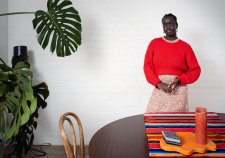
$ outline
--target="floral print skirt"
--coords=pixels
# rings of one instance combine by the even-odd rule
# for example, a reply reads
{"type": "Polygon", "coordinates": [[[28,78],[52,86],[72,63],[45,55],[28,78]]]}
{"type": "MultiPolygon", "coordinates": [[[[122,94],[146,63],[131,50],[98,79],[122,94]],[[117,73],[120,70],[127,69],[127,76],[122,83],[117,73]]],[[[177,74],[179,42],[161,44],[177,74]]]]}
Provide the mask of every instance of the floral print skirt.
{"type": "MultiPolygon", "coordinates": [[[[161,90],[157,88],[154,88],[154,89],[151,96],[150,97],[148,104],[146,108],[146,112],[185,112],[189,111],[188,102],[188,92],[187,85],[180,85],[178,86],[177,86],[174,92],[170,93],[166,93],[161,90]]],[[[176,76],[172,75],[160,75],[159,78],[162,82],[169,84],[173,82],[176,76]]]]}

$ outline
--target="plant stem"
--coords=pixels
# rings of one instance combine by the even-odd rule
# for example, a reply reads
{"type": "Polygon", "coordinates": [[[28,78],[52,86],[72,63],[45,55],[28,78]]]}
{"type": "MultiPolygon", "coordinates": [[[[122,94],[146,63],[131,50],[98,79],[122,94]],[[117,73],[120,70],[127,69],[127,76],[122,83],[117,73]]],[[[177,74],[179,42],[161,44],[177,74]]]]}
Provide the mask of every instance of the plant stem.
{"type": "Polygon", "coordinates": [[[0,61],[4,64],[6,65],[7,64],[3,61],[4,60],[0,58],[0,61]]]}
{"type": "Polygon", "coordinates": [[[10,13],[4,13],[0,14],[0,16],[6,16],[11,15],[24,14],[34,14],[36,12],[12,12],[10,13]]]}

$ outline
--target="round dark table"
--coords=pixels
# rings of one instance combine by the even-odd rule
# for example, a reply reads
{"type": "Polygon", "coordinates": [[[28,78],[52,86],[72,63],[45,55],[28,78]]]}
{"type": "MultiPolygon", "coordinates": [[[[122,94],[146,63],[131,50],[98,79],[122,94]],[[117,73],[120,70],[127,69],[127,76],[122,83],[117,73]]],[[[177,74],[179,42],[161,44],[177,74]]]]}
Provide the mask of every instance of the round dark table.
{"type": "Polygon", "coordinates": [[[143,115],[135,115],[137,116],[133,116],[121,119],[108,124],[96,132],[94,136],[92,138],[89,144],[89,152],[90,158],[149,158],[148,153],[148,145],[144,124],[144,119],[143,115]]]}

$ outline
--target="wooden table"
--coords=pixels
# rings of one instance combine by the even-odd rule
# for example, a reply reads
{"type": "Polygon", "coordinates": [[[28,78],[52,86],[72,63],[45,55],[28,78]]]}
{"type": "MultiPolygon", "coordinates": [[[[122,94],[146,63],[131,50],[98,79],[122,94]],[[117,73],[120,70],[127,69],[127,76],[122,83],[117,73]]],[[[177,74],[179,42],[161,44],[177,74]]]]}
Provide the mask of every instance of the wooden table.
{"type": "MultiPolygon", "coordinates": [[[[96,133],[92,138],[89,144],[89,150],[90,158],[149,158],[148,153],[148,145],[144,124],[144,119],[143,115],[135,115],[137,116],[133,116],[121,119],[113,122],[105,126],[98,131],[96,133]]],[[[225,119],[225,114],[219,114],[223,119],[224,121],[225,119]]]]}
{"type": "Polygon", "coordinates": [[[98,131],[96,133],[92,138],[89,144],[89,150],[90,158],[148,158],[148,144],[146,134],[145,135],[144,119],[143,115],[135,115],[137,116],[133,116],[121,119],[111,123],[105,126],[98,131]]]}

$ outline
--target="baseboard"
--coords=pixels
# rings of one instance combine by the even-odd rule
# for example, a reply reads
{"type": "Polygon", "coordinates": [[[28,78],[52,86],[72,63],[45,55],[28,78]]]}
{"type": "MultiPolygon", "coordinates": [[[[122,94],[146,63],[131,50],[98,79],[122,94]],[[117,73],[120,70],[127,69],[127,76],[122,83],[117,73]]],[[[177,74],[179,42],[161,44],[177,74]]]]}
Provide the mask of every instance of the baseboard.
{"type": "MultiPolygon", "coordinates": [[[[44,151],[47,150],[51,152],[65,152],[64,146],[62,145],[53,145],[45,144],[47,145],[44,144],[40,145],[33,145],[33,148],[36,148],[34,149],[39,148],[41,147],[44,151]]],[[[85,154],[88,154],[88,147],[90,146],[86,145],[85,146],[85,154]]],[[[77,153],[80,154],[80,147],[81,146],[77,145],[77,153]]]]}

